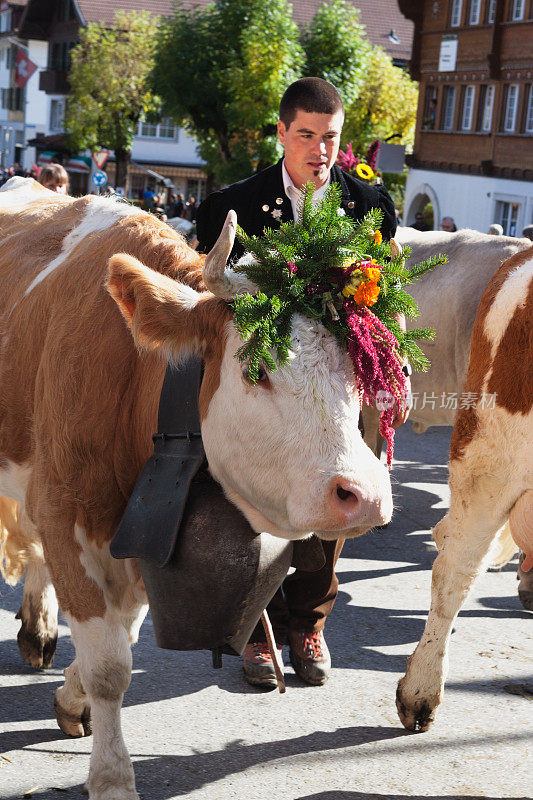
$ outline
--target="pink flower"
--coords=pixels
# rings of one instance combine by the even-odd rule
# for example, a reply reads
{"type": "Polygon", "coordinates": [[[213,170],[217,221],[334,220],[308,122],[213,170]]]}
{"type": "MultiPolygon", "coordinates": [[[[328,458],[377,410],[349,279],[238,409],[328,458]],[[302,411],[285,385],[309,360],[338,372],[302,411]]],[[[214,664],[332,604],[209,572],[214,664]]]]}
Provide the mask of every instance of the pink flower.
{"type": "Polygon", "coordinates": [[[339,149],[337,160],[337,164],[344,170],[349,172],[351,170],[359,163],[359,159],[354,155],[351,143],[348,143],[346,150],[346,153],[339,149]]]}
{"type": "Polygon", "coordinates": [[[380,432],[387,442],[387,463],[390,468],[392,462],[394,433],[392,423],[396,414],[396,405],[403,402],[406,391],[406,380],[402,370],[402,365],[397,355],[398,341],[375,315],[366,306],[357,306],[351,299],[345,301],[343,308],[346,316],[346,323],[349,330],[348,348],[354,367],[354,371],[365,400],[369,404],[375,402],[378,393],[385,393],[395,400],[380,410],[380,432]]]}
{"type": "Polygon", "coordinates": [[[297,270],[296,264],[293,262],[288,262],[287,264],[290,274],[296,274],[297,270]]]}

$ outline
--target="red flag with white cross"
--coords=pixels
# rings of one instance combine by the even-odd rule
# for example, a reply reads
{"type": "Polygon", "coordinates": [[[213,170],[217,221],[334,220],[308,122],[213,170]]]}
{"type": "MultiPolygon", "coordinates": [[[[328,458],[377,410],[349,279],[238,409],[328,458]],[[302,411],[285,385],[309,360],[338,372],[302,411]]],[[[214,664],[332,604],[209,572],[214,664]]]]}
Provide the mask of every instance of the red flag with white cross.
{"type": "Polygon", "coordinates": [[[14,83],[17,87],[22,89],[30,78],[38,68],[36,64],[31,61],[20,48],[17,51],[14,83]]]}

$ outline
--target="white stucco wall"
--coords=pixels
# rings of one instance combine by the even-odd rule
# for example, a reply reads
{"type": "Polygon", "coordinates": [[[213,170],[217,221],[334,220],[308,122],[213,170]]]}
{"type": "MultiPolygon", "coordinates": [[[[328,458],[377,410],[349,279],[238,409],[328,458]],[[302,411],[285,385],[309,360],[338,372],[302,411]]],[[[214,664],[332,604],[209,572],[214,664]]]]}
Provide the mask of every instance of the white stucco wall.
{"type": "Polygon", "coordinates": [[[153,138],[135,137],[132,149],[132,160],[165,163],[165,162],[191,165],[201,167],[202,162],[196,151],[196,140],[188,135],[183,129],[179,129],[177,139],[173,141],[167,141],[161,138],[153,138]]]}
{"type": "Polygon", "coordinates": [[[520,204],[516,226],[519,236],[524,226],[533,222],[533,182],[520,181],[500,178],[454,174],[427,170],[411,169],[408,174],[403,222],[410,225],[414,220],[414,214],[419,210],[421,195],[427,195],[433,204],[435,229],[440,229],[442,216],[452,216],[458,228],[470,228],[486,233],[490,225],[496,221],[496,204],[498,200],[520,204]]]}

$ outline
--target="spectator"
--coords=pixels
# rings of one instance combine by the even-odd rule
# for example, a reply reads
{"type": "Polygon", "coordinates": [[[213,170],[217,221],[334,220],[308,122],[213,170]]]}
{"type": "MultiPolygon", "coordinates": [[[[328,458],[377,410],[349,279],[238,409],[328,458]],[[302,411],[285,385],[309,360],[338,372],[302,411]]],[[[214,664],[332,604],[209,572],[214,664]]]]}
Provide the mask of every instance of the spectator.
{"type": "Polygon", "coordinates": [[[187,203],[182,213],[182,218],[194,223],[196,220],[196,213],[197,207],[195,197],[189,196],[187,203]]]}
{"type": "Polygon", "coordinates": [[[448,216],[442,218],[441,227],[441,231],[452,232],[457,232],[457,228],[455,224],[454,219],[448,216]]]}
{"type": "Polygon", "coordinates": [[[415,223],[410,226],[415,229],[421,231],[428,231],[430,230],[429,226],[425,223],[423,219],[423,215],[420,211],[415,214],[415,223]]]}
{"type": "Polygon", "coordinates": [[[522,232],[522,236],[529,239],[533,242],[533,224],[530,224],[525,227],[522,232]]]}
{"type": "Polygon", "coordinates": [[[153,191],[151,189],[147,188],[143,193],[143,200],[145,204],[149,207],[152,205],[155,195],[153,191]]]}
{"type": "Polygon", "coordinates": [[[69,179],[68,174],[64,168],[59,164],[55,163],[50,163],[42,168],[39,177],[39,182],[46,188],[54,192],[61,194],[68,194],[69,188],[69,179]]]}
{"type": "Polygon", "coordinates": [[[168,218],[170,219],[178,217],[181,217],[184,208],[183,197],[182,195],[171,194],[168,209],[168,218]]]}
{"type": "Polygon", "coordinates": [[[503,235],[503,228],[500,224],[494,223],[489,226],[488,234],[491,235],[503,235]]]}

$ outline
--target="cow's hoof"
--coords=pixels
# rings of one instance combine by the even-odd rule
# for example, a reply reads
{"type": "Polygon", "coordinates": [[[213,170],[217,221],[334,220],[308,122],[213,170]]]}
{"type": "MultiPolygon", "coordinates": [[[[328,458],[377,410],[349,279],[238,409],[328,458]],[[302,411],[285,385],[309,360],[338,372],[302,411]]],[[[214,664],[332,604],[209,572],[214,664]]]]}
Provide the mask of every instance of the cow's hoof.
{"type": "Polygon", "coordinates": [[[17,635],[17,640],[20,653],[24,661],[30,666],[37,669],[46,669],[51,667],[53,663],[57,641],[57,627],[52,631],[44,631],[40,632],[32,630],[30,626],[22,616],[22,609],[20,609],[15,618],[22,620],[21,627],[17,635]]]}
{"type": "Polygon", "coordinates": [[[531,611],[533,611],[533,591],[527,590],[520,590],[519,588],[518,592],[519,598],[524,609],[531,611]]]}
{"type": "Polygon", "coordinates": [[[74,738],[79,738],[92,735],[90,711],[90,706],[85,706],[80,716],[69,712],[60,705],[56,692],[54,700],[54,709],[57,723],[62,732],[68,736],[74,738]]]}
{"type": "Polygon", "coordinates": [[[404,690],[404,685],[405,677],[399,681],[396,694],[396,705],[400,721],[407,730],[415,732],[425,732],[430,728],[435,719],[435,712],[439,702],[431,703],[426,699],[421,699],[414,702],[407,701],[407,694],[404,690]]]}

